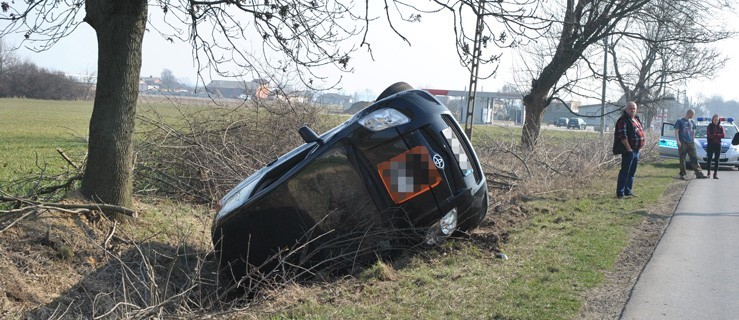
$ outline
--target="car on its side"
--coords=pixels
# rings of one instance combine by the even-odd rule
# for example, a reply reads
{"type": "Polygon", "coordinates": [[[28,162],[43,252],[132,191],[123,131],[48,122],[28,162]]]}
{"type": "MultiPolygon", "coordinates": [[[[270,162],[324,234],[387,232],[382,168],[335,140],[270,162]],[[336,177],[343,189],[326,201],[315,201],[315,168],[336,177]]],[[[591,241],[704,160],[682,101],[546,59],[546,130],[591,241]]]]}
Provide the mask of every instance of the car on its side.
{"type": "Polygon", "coordinates": [[[221,264],[221,271],[227,270],[237,278],[255,270],[268,271],[279,265],[306,268],[329,266],[340,268],[352,266],[364,258],[374,259],[386,252],[396,252],[408,245],[437,244],[454,233],[467,232],[478,226],[486,215],[488,204],[488,194],[485,175],[470,142],[448,108],[427,91],[413,89],[403,82],[388,87],[375,102],[357,113],[342,124],[319,136],[305,125],[298,130],[305,143],[245,179],[219,201],[212,226],[212,240],[221,264]]]}
{"type": "MultiPolygon", "coordinates": [[[[733,138],[739,131],[735,123],[733,118],[720,118],[722,127],[724,128],[725,136],[722,140],[721,152],[719,162],[719,166],[730,166],[739,167],[739,146],[731,144],[733,138]]],[[[660,156],[666,158],[678,158],[678,151],[674,123],[662,123],[659,145],[660,156]]],[[[695,134],[696,156],[697,155],[699,164],[703,166],[707,165],[707,139],[706,137],[707,127],[710,122],[711,118],[701,117],[697,117],[695,123],[696,127],[695,134]]]]}
{"type": "Polygon", "coordinates": [[[586,123],[584,119],[580,118],[571,118],[568,120],[567,127],[568,129],[572,128],[573,129],[578,129],[582,130],[586,129],[586,123]]]}

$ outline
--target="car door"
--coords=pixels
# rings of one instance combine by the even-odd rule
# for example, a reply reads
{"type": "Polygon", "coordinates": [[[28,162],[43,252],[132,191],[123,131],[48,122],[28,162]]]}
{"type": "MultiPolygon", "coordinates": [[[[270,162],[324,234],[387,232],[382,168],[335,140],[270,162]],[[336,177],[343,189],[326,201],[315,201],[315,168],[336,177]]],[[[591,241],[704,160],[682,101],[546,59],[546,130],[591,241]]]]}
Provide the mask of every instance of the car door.
{"type": "Polygon", "coordinates": [[[677,138],[675,134],[675,127],[673,123],[662,123],[660,139],[659,140],[659,148],[660,156],[667,158],[678,158],[678,153],[677,138]]]}

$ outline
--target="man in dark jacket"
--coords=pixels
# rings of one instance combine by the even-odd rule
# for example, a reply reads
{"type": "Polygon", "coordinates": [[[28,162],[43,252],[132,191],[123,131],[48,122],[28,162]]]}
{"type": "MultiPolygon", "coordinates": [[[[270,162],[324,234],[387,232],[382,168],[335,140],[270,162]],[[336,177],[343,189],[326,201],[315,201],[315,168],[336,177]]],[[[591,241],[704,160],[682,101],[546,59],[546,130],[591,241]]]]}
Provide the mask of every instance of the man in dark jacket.
{"type": "Polygon", "coordinates": [[[616,192],[617,198],[629,197],[634,196],[632,189],[639,158],[639,150],[645,145],[645,138],[643,128],[640,120],[636,114],[637,110],[637,105],[633,100],[627,103],[621,116],[616,122],[614,134],[616,139],[623,145],[621,168],[618,175],[617,187],[616,192]]]}

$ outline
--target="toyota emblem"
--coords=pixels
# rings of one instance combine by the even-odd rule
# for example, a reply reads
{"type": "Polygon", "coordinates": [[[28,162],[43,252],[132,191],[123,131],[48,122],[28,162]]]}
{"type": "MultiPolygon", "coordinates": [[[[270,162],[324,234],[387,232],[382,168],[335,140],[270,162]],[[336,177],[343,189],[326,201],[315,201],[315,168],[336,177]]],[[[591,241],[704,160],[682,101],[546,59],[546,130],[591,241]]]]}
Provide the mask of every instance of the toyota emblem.
{"type": "Polygon", "coordinates": [[[432,159],[437,168],[438,168],[443,170],[445,165],[444,162],[443,158],[438,154],[435,154],[432,159]]]}

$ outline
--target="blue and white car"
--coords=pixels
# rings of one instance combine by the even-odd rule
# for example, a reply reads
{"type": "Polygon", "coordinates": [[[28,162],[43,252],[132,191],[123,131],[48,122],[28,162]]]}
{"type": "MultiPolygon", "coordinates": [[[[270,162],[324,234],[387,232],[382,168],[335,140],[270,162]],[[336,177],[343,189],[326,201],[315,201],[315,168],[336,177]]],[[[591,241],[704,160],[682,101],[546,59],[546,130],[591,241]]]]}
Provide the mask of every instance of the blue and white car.
{"type": "MultiPolygon", "coordinates": [[[[722,140],[722,146],[719,161],[719,165],[724,166],[732,166],[739,167],[739,146],[735,146],[731,144],[732,138],[739,130],[734,122],[734,118],[721,118],[721,124],[725,131],[725,136],[722,140]]],[[[660,156],[666,158],[678,158],[678,152],[674,123],[663,123],[659,143],[660,156]]],[[[707,139],[706,137],[707,127],[710,122],[711,118],[699,117],[695,120],[696,126],[695,142],[696,146],[696,154],[700,165],[705,166],[707,163],[707,139]]]]}

